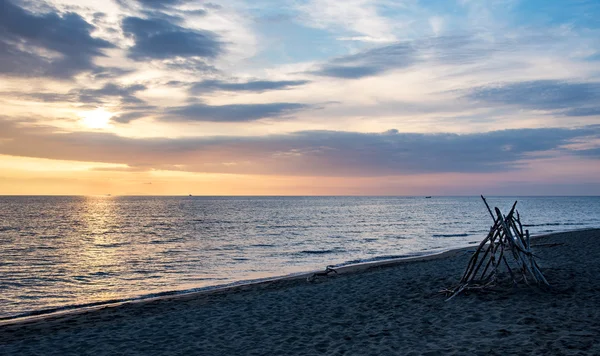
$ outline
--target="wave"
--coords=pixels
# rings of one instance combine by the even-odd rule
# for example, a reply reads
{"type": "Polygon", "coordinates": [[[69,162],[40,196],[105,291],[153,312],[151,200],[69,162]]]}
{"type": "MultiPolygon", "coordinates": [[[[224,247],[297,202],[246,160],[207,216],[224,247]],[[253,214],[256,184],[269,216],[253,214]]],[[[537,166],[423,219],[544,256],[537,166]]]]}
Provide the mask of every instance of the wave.
{"type": "Polygon", "coordinates": [[[466,233],[462,233],[460,234],[435,234],[431,236],[434,237],[438,237],[436,238],[443,237],[465,237],[470,235],[466,233]]]}
{"type": "Polygon", "coordinates": [[[152,245],[156,245],[169,244],[171,243],[183,241],[183,239],[179,238],[172,238],[172,239],[154,240],[149,241],[148,243],[152,245]]]}
{"type": "Polygon", "coordinates": [[[115,274],[111,272],[100,271],[96,272],[90,273],[90,277],[91,276],[101,277],[108,276],[115,274]]]}
{"type": "Polygon", "coordinates": [[[587,225],[583,223],[573,223],[569,222],[561,223],[553,222],[555,223],[551,223],[531,224],[523,224],[523,227],[534,227],[553,226],[576,226],[587,225]]]}
{"type": "Polygon", "coordinates": [[[52,246],[37,246],[36,249],[39,250],[58,250],[59,248],[60,247],[52,246]]]}
{"type": "Polygon", "coordinates": [[[61,237],[62,236],[54,235],[40,235],[42,236],[38,236],[38,238],[43,239],[60,239],[61,237]]]}
{"type": "Polygon", "coordinates": [[[81,309],[97,306],[126,302],[126,299],[111,299],[113,300],[102,301],[89,303],[68,305],[59,307],[42,309],[30,311],[13,315],[5,316],[0,316],[0,321],[6,320],[10,320],[27,317],[42,315],[50,314],[63,311],[81,309]]]}
{"type": "Polygon", "coordinates": [[[344,266],[349,265],[360,264],[364,263],[381,261],[386,260],[405,258],[415,257],[422,256],[425,254],[423,253],[414,253],[414,254],[392,255],[385,255],[368,258],[361,259],[357,259],[344,262],[340,264],[336,265],[336,267],[344,266]]]}
{"type": "Polygon", "coordinates": [[[343,250],[338,250],[335,249],[331,250],[306,250],[300,251],[300,253],[305,254],[327,254],[341,252],[345,251],[343,250]]]}
{"type": "Polygon", "coordinates": [[[99,243],[95,244],[95,246],[105,248],[114,248],[122,246],[128,245],[131,243],[129,242],[119,242],[115,243],[99,243]]]}

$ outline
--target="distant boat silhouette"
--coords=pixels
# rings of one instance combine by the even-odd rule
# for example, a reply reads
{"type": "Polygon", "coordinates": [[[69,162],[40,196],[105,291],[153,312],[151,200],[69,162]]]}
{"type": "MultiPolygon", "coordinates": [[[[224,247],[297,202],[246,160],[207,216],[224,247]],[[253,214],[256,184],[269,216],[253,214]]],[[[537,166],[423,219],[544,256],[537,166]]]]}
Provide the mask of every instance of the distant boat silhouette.
{"type": "Polygon", "coordinates": [[[425,198],[430,199],[428,198],[432,198],[432,196],[426,196],[425,198]]]}
{"type": "Polygon", "coordinates": [[[189,194],[190,198],[192,195],[193,194],[189,194]]]}

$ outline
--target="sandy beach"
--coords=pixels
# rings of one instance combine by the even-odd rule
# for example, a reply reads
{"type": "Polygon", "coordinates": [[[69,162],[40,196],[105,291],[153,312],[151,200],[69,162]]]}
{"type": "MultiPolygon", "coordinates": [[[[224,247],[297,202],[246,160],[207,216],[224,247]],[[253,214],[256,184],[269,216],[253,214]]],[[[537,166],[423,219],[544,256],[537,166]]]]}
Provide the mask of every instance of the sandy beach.
{"type": "Polygon", "coordinates": [[[533,250],[552,289],[545,291],[525,286],[494,292],[464,294],[449,301],[438,291],[456,285],[475,247],[450,252],[434,258],[419,259],[386,265],[376,264],[346,270],[338,276],[309,283],[304,277],[233,288],[218,292],[166,297],[158,300],[107,307],[93,310],[0,323],[0,355],[316,355],[463,355],[538,354],[585,355],[600,354],[600,230],[588,230],[542,236],[534,239],[533,250]]]}

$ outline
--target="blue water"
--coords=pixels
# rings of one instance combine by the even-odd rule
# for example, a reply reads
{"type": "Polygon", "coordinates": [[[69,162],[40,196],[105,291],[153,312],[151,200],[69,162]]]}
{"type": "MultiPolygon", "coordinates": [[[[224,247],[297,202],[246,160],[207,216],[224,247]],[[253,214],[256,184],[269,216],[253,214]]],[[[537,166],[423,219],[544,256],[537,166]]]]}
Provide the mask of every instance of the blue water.
{"type": "MultiPolygon", "coordinates": [[[[492,221],[480,198],[476,197],[294,197],[99,197],[0,197],[0,318],[49,309],[127,299],[173,291],[188,290],[320,269],[329,264],[340,265],[410,255],[431,253],[480,241],[489,229],[492,221]]],[[[488,201],[506,213],[516,198],[524,224],[534,234],[595,227],[600,227],[600,197],[489,197],[488,201]]]]}

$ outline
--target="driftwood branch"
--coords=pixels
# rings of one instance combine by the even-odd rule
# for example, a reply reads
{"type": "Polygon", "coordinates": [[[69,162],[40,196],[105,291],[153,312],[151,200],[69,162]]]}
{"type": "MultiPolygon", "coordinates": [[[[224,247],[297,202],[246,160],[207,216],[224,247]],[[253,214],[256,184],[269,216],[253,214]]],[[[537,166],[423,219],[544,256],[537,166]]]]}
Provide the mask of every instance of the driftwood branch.
{"type": "Polygon", "coordinates": [[[523,231],[520,213],[516,210],[517,200],[512,206],[508,214],[504,216],[497,207],[492,210],[484,197],[480,196],[494,222],[487,235],[481,242],[469,261],[458,286],[442,291],[450,296],[447,301],[466,290],[483,290],[493,288],[499,284],[501,273],[505,266],[513,285],[523,282],[530,286],[530,281],[539,286],[549,286],[548,282],[542,273],[531,250],[530,236],[528,230],[523,231]],[[507,257],[512,256],[513,268],[507,257]]]}
{"type": "Polygon", "coordinates": [[[325,267],[327,268],[323,271],[314,273],[311,275],[307,277],[307,282],[311,282],[315,281],[318,277],[329,277],[331,273],[335,273],[337,276],[338,272],[333,268],[335,266],[331,265],[330,265],[325,267]]]}

